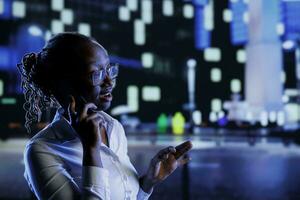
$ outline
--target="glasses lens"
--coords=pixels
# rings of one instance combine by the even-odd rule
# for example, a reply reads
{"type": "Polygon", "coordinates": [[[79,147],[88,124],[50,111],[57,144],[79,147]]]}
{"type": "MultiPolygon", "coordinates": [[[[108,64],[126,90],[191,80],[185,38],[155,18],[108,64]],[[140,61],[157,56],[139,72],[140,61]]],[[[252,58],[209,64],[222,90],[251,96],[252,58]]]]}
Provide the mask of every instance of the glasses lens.
{"type": "Polygon", "coordinates": [[[98,71],[94,71],[92,74],[92,81],[94,86],[97,85],[101,84],[105,78],[106,74],[107,72],[107,74],[111,79],[115,79],[118,75],[119,70],[118,65],[119,64],[112,64],[106,69],[102,69],[98,71]]]}
{"type": "Polygon", "coordinates": [[[93,86],[94,85],[98,85],[102,82],[103,78],[104,80],[105,70],[98,70],[100,71],[95,71],[92,75],[93,86]]]}
{"type": "Polygon", "coordinates": [[[118,65],[119,64],[112,64],[108,70],[109,77],[112,78],[116,78],[118,75],[119,70],[118,65]]]}

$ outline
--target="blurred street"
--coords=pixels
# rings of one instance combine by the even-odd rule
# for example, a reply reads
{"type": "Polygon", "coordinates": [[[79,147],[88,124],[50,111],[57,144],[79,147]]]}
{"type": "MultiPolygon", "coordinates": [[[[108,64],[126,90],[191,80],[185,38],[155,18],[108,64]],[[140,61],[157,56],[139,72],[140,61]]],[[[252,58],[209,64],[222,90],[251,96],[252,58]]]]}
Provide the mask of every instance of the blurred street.
{"type": "MultiPolygon", "coordinates": [[[[293,144],[286,146],[281,140],[259,141],[254,145],[250,145],[248,141],[243,138],[235,138],[235,140],[225,141],[218,143],[209,140],[203,141],[192,138],[194,147],[190,154],[192,160],[188,165],[187,170],[180,168],[164,182],[156,187],[150,199],[155,200],[171,199],[174,200],[188,199],[197,200],[215,199],[230,200],[236,199],[243,200],[256,200],[263,199],[265,200],[300,199],[300,170],[298,170],[300,163],[300,148],[293,144]],[[188,194],[184,195],[185,191],[184,187],[189,185],[188,194]],[[184,174],[189,176],[184,178],[184,174]]],[[[1,141],[0,146],[0,157],[1,161],[0,170],[0,199],[6,200],[13,199],[34,199],[31,194],[23,177],[23,166],[22,158],[23,150],[26,140],[24,139],[11,139],[6,141],[1,141]]],[[[129,136],[129,151],[130,157],[137,170],[142,174],[147,168],[147,164],[155,153],[160,149],[167,146],[178,144],[184,139],[180,137],[176,138],[165,136],[160,138],[129,136]]]]}

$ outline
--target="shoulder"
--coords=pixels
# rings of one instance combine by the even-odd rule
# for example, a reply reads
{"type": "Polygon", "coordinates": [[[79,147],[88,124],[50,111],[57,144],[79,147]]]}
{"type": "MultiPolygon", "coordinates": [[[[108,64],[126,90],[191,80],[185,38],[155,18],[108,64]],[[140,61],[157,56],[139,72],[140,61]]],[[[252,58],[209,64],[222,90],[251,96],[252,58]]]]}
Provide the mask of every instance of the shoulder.
{"type": "Polygon", "coordinates": [[[42,142],[48,140],[55,139],[55,135],[52,127],[52,124],[50,124],[45,127],[45,128],[41,130],[36,134],[28,141],[27,145],[33,143],[37,143],[42,142]]]}
{"type": "Polygon", "coordinates": [[[35,156],[35,158],[48,152],[49,150],[48,145],[51,141],[55,141],[55,135],[52,129],[51,124],[50,124],[40,131],[30,139],[28,141],[26,144],[24,151],[24,160],[34,158],[35,156]]]}
{"type": "Polygon", "coordinates": [[[47,168],[57,166],[63,164],[63,162],[60,156],[57,151],[56,147],[57,145],[53,142],[56,140],[50,139],[49,135],[51,131],[48,128],[41,131],[27,142],[23,153],[23,157],[25,168],[25,174],[28,173],[35,173],[47,168]]]}

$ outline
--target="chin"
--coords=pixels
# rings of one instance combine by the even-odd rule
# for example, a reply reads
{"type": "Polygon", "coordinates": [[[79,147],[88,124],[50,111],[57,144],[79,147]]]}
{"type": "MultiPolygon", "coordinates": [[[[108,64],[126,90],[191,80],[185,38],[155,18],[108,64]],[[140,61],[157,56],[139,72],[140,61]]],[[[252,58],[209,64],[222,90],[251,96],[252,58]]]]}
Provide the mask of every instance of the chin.
{"type": "Polygon", "coordinates": [[[98,109],[105,111],[109,109],[111,104],[111,102],[101,102],[101,103],[97,105],[98,109]]]}

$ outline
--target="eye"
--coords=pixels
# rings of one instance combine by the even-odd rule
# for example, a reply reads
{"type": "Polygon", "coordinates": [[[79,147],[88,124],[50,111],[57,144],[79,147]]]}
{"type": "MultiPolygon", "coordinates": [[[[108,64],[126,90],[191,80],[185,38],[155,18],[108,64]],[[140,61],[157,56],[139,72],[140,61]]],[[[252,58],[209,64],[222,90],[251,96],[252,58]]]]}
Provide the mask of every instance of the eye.
{"type": "Polygon", "coordinates": [[[98,71],[94,71],[92,74],[93,78],[97,78],[97,77],[101,76],[101,75],[103,72],[103,70],[99,71],[101,70],[96,70],[98,71]]]}
{"type": "Polygon", "coordinates": [[[107,70],[109,74],[110,77],[113,78],[117,77],[119,69],[118,71],[118,65],[116,64],[111,64],[109,68],[107,70]]]}
{"type": "Polygon", "coordinates": [[[105,72],[104,74],[104,69],[99,69],[101,70],[94,71],[92,74],[92,81],[94,85],[96,85],[100,84],[101,80],[104,78],[105,72]]]}

